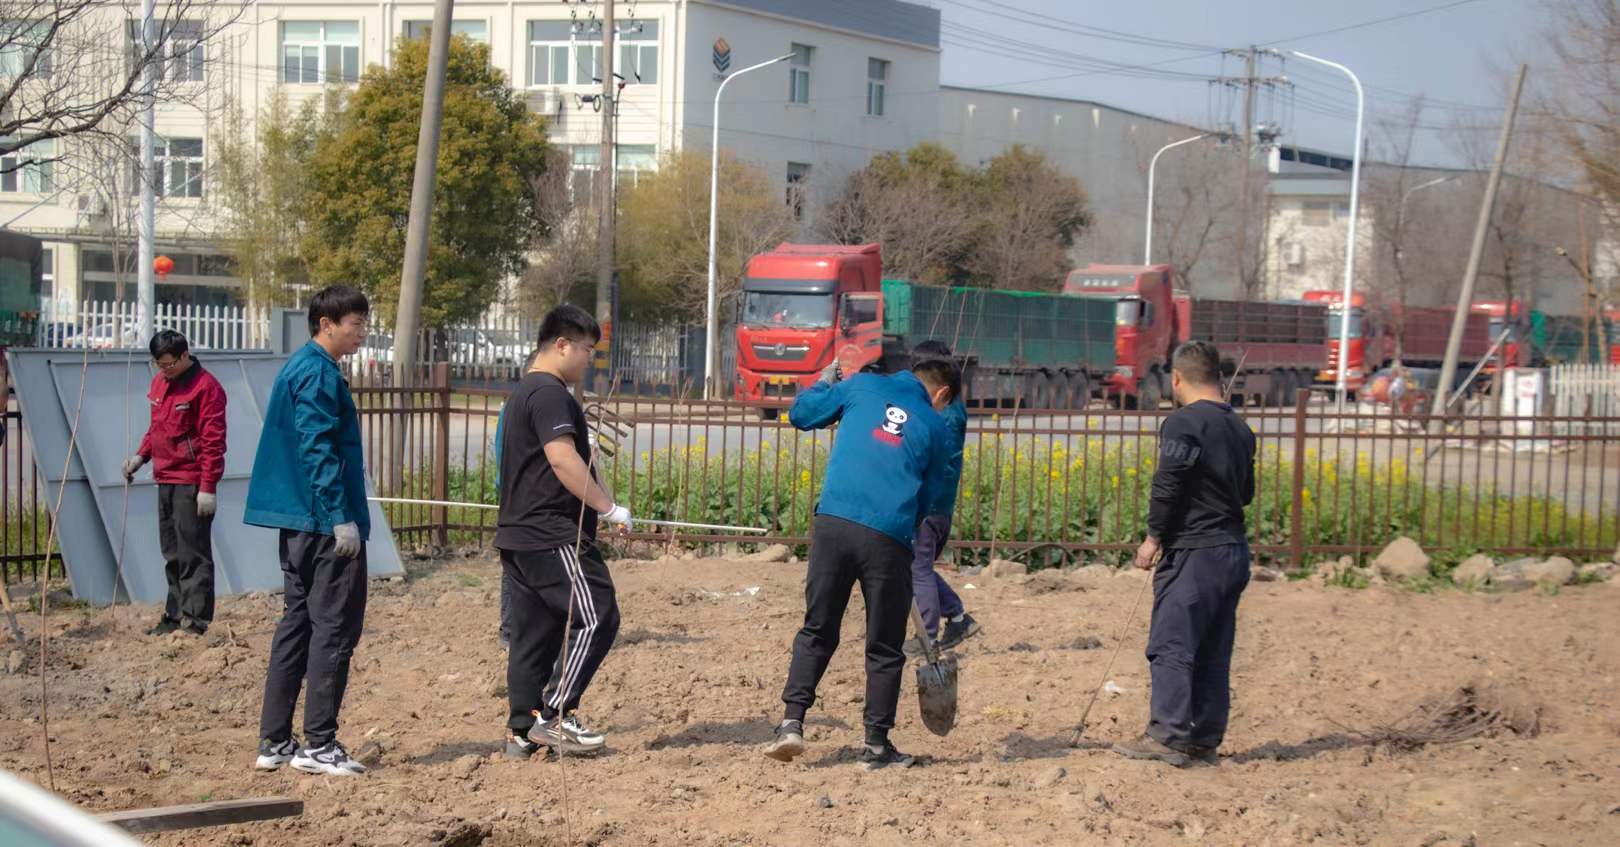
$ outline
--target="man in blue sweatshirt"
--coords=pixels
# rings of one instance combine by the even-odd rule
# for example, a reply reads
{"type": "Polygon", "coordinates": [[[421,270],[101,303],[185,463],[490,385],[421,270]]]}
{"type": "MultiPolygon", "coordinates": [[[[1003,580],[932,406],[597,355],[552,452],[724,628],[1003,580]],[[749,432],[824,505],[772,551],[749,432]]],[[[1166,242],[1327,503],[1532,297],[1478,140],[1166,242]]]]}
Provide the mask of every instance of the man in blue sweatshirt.
{"type": "Polygon", "coordinates": [[[804,753],[803,720],[840,638],[840,626],[854,585],[859,582],[866,610],[866,652],[865,743],[860,756],[862,768],[875,769],[890,765],[911,766],[913,758],[899,752],[887,738],[895,720],[905,659],[902,648],[912,600],[912,542],[922,513],[942,486],[950,459],[947,433],[939,413],[960,393],[960,371],[949,359],[929,359],[915,364],[911,372],[890,375],[858,374],[840,383],[836,362],[823,372],[821,381],[801,394],[790,409],[789,422],[802,431],[838,425],[812,529],[806,588],[806,616],[795,640],[784,693],[785,715],[765,755],[786,762],[804,753]]]}
{"type": "Polygon", "coordinates": [[[286,361],[271,389],[245,504],[244,523],[277,529],[284,582],[284,611],[272,638],[261,717],[258,769],[274,770],[289,762],[294,769],[310,773],[343,776],[363,774],[368,769],[350,757],[335,736],[352,654],[362,633],[367,596],[366,540],[370,530],[361,433],[356,408],[337,360],[356,352],[366,339],[370,303],[358,289],[336,284],[317,292],[308,303],[308,321],[312,339],[286,361]],[[292,735],[293,712],[302,687],[305,697],[303,744],[292,735]]]}

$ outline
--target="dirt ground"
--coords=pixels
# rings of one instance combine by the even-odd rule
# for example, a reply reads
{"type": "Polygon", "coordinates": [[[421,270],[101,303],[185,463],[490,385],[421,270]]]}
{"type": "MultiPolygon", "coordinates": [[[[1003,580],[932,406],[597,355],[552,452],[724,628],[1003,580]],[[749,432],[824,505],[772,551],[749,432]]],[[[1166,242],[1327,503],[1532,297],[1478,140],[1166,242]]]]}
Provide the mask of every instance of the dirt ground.
{"type": "MultiPolygon", "coordinates": [[[[986,629],[962,649],[961,721],[947,739],[928,734],[918,719],[909,670],[895,742],[921,758],[920,768],[864,773],[855,764],[862,698],[861,605],[856,600],[809,724],[810,753],[791,766],[759,755],[780,711],[779,694],[802,605],[803,564],[709,560],[614,563],[624,621],[619,641],[585,700],[582,714],[609,736],[610,752],[595,760],[507,762],[496,757],[506,710],[504,656],[496,641],[498,566],[490,555],[412,562],[407,581],[373,584],[365,636],[356,655],[340,736],[375,769],[361,780],[251,771],[263,674],[279,595],[224,600],[206,637],[139,635],[157,617],[154,608],[66,609],[53,615],[50,714],[57,790],[93,811],[274,795],[303,798],[303,817],[150,837],[161,845],[559,845],[1172,844],[1620,844],[1620,584],[1502,595],[1324,587],[1310,582],[1253,582],[1242,603],[1234,671],[1234,712],[1221,766],[1181,771],[1065,744],[1141,584],[1140,577],[1048,572],[1027,577],[948,576],[986,629]],[[1512,688],[1545,708],[1541,735],[1491,737],[1404,753],[1362,745],[1344,733],[1395,719],[1423,701],[1476,678],[1512,688]]],[[[36,666],[30,652],[23,668],[0,678],[0,767],[45,782],[36,666]]],[[[1146,602],[1111,675],[1120,693],[1104,695],[1093,711],[1088,739],[1108,743],[1140,732],[1147,705],[1146,602]]]]}

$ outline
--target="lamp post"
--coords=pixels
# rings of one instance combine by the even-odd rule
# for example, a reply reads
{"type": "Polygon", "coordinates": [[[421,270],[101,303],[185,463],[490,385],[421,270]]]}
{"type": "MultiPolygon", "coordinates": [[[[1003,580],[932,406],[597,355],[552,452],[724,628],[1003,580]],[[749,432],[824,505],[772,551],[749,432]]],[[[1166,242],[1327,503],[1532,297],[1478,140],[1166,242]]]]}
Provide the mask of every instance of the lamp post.
{"type": "Polygon", "coordinates": [[[718,340],[716,254],[717,229],[719,126],[721,96],[729,82],[746,73],[791,59],[794,54],[790,53],[742,69],[726,77],[718,87],[714,100],[712,130],[710,203],[706,309],[706,331],[704,399],[714,399],[716,392],[715,379],[718,366],[718,340]]]}
{"type": "MultiPolygon", "coordinates": [[[[1347,306],[1352,302],[1354,285],[1354,268],[1359,207],[1359,180],[1361,167],[1364,112],[1364,92],[1358,77],[1344,65],[1297,51],[1290,51],[1295,57],[1341,71],[1350,78],[1356,93],[1357,105],[1354,140],[1352,150],[1352,165],[1349,214],[1345,269],[1341,302],[1347,306]]],[[[1347,397],[1347,374],[1349,363],[1349,323],[1347,319],[1340,322],[1339,344],[1336,383],[1339,412],[1342,414],[1347,397]]]]}
{"type": "Polygon", "coordinates": [[[1167,144],[1158,150],[1151,159],[1149,167],[1144,256],[1143,265],[1151,264],[1153,233],[1155,178],[1155,169],[1160,156],[1170,149],[1194,142],[1212,135],[1214,133],[1202,133],[1195,136],[1167,144]]]}

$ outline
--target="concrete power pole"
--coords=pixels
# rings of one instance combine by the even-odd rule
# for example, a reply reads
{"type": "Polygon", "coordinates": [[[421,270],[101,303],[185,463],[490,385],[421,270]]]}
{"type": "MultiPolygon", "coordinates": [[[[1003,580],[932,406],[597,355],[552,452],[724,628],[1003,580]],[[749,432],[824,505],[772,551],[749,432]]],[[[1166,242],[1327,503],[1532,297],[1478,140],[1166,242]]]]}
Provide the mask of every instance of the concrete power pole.
{"type": "MultiPolygon", "coordinates": [[[[614,62],[616,31],[613,0],[605,0],[602,27],[602,91],[600,104],[602,116],[601,145],[599,156],[599,181],[598,266],[595,317],[604,329],[610,352],[614,341],[612,337],[615,237],[616,210],[615,205],[615,115],[617,107],[614,62]]],[[[601,381],[607,378],[606,373],[598,372],[594,388],[599,392],[605,391],[601,381]]]]}
{"type": "MultiPolygon", "coordinates": [[[[1528,67],[1522,64],[1516,76],[1476,226],[1469,259],[1459,295],[1440,376],[1438,393],[1442,400],[1442,408],[1436,410],[1442,419],[1449,414],[1463,335],[1472,304],[1491,219],[1510,144],[1512,131],[1528,67]]],[[[1511,324],[1513,319],[1511,301],[1507,307],[1506,323],[1511,324]]]]}
{"type": "Polygon", "coordinates": [[[1243,123],[1241,147],[1242,158],[1237,248],[1235,255],[1236,280],[1242,287],[1243,299],[1248,300],[1250,293],[1246,264],[1247,258],[1247,236],[1251,211],[1251,173],[1254,131],[1254,114],[1256,59],[1256,48],[1252,44],[1245,52],[1246,65],[1244,87],[1243,123]]]}
{"type": "MultiPolygon", "coordinates": [[[[143,0],[141,24],[142,51],[148,62],[144,72],[140,118],[140,179],[137,186],[140,193],[137,282],[138,294],[136,347],[144,346],[154,333],[155,294],[154,266],[155,252],[155,169],[155,91],[157,75],[163,63],[156,60],[158,38],[154,16],[155,0],[143,0]]],[[[122,346],[122,338],[117,338],[116,345],[122,346]]],[[[122,334],[122,328],[115,326],[115,330],[122,334]]]]}
{"type": "MultiPolygon", "coordinates": [[[[436,0],[432,27],[412,191],[407,226],[407,238],[395,325],[393,383],[396,388],[410,387],[415,381],[415,369],[431,222],[454,0],[436,0]]],[[[404,427],[398,427],[391,447],[394,460],[390,468],[404,468],[404,427]]]]}

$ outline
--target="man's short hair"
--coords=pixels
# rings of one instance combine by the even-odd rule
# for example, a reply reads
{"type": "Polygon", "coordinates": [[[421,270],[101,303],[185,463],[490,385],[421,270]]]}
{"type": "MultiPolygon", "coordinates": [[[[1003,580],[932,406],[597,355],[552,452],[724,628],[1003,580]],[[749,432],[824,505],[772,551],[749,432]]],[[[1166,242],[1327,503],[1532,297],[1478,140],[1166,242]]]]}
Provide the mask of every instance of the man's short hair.
{"type": "Polygon", "coordinates": [[[344,318],[352,314],[369,316],[370,308],[368,299],[361,291],[351,286],[338,284],[329,286],[318,291],[311,299],[308,306],[308,325],[312,337],[318,334],[320,327],[320,319],[325,318],[336,324],[341,323],[344,318]]]}
{"type": "Polygon", "coordinates": [[[914,361],[918,361],[933,358],[951,359],[953,355],[949,346],[942,341],[935,339],[927,339],[914,346],[911,356],[914,361]]]}
{"type": "Polygon", "coordinates": [[[937,386],[943,385],[949,389],[948,401],[955,401],[961,394],[961,370],[953,360],[946,358],[928,358],[914,362],[911,368],[912,373],[926,384],[937,386]]]}
{"type": "Polygon", "coordinates": [[[1172,363],[1173,371],[1179,373],[1184,381],[1199,386],[1220,386],[1221,364],[1218,350],[1213,343],[1201,340],[1194,340],[1180,344],[1174,352],[1172,363]]]}
{"type": "Polygon", "coordinates": [[[543,350],[561,337],[575,343],[583,343],[588,339],[592,345],[601,341],[601,328],[597,321],[589,312],[574,304],[564,303],[554,308],[546,314],[540,325],[537,341],[538,348],[543,350]]]}
{"type": "Polygon", "coordinates": [[[154,361],[168,355],[176,359],[188,352],[189,346],[185,337],[177,331],[165,329],[156,333],[149,342],[149,348],[151,356],[154,361]]]}

